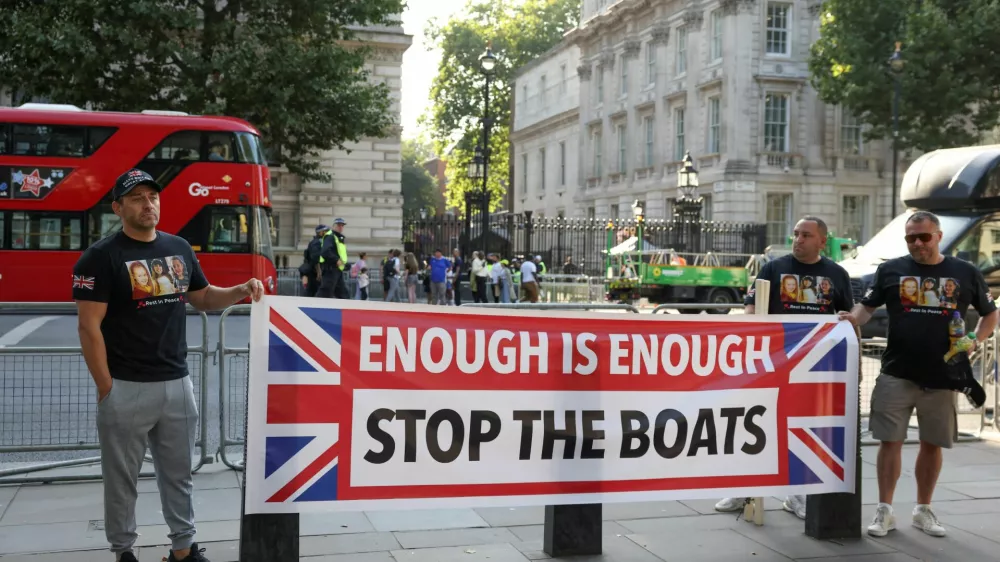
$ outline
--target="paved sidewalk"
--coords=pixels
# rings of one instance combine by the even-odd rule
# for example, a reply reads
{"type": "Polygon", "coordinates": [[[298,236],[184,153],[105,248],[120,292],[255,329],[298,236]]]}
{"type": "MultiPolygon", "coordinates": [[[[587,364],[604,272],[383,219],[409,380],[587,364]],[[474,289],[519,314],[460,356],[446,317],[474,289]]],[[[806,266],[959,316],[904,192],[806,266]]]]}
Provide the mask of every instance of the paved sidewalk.
{"type": "MultiPolygon", "coordinates": [[[[629,562],[770,561],[808,560],[815,561],[898,562],[920,560],[975,562],[1000,560],[1000,441],[962,444],[945,453],[944,467],[933,504],[949,535],[942,539],[931,538],[909,525],[909,515],[915,502],[915,482],[912,476],[917,447],[908,445],[904,451],[904,471],[897,489],[895,506],[900,528],[883,539],[864,538],[850,541],[816,541],[803,535],[803,522],[781,510],[778,499],[768,498],[766,524],[762,528],[712,510],[713,500],[611,504],[604,506],[604,556],[574,558],[572,560],[629,562]]],[[[543,507],[367,512],[301,517],[301,555],[306,562],[519,562],[549,558],[541,552],[543,507]]],[[[105,546],[100,482],[0,487],[0,559],[4,562],[95,562],[113,559],[105,546]]],[[[237,561],[240,505],[239,474],[210,464],[195,477],[199,538],[212,562],[237,561]]],[[[166,555],[167,529],[162,523],[155,481],[142,480],[136,516],[140,526],[139,557],[144,562],[158,561],[166,555]]],[[[863,447],[863,475],[864,522],[870,518],[877,499],[874,464],[877,448],[863,447]]]]}

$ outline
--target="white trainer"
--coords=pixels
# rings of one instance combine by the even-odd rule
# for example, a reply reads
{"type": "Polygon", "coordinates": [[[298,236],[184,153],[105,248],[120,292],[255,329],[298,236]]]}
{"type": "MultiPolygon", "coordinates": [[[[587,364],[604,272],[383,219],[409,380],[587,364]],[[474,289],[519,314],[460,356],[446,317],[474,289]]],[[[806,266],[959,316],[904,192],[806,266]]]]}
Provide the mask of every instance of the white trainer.
{"type": "Polygon", "coordinates": [[[745,502],[745,498],[724,498],[715,504],[714,509],[720,512],[735,512],[743,509],[745,502]]]}
{"type": "Polygon", "coordinates": [[[877,508],[871,524],[866,528],[869,535],[877,537],[885,537],[889,531],[896,529],[895,517],[890,506],[880,504],[877,508]]]}
{"type": "Polygon", "coordinates": [[[804,520],[806,516],[806,503],[805,496],[799,495],[788,495],[782,505],[782,506],[785,511],[796,514],[795,515],[799,518],[804,520]]]}
{"type": "Polygon", "coordinates": [[[941,525],[932,509],[928,506],[918,506],[914,508],[912,524],[929,535],[936,537],[943,537],[947,534],[945,528],[941,525]]]}

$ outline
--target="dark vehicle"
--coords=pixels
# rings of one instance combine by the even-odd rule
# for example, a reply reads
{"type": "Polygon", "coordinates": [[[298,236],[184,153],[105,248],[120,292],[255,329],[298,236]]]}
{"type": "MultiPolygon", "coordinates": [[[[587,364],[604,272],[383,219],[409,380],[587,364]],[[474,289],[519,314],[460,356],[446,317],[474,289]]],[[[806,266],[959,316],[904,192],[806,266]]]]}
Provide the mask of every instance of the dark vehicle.
{"type": "MultiPolygon", "coordinates": [[[[976,264],[982,272],[995,299],[1000,293],[1000,145],[937,150],[923,155],[910,166],[903,178],[900,195],[908,210],[898,216],[862,247],[854,258],[839,263],[850,273],[855,301],[860,300],[871,284],[878,265],[886,260],[906,255],[908,251],[904,238],[904,229],[907,218],[917,210],[931,211],[940,217],[943,236],[940,246],[941,253],[976,264]]],[[[885,307],[877,310],[871,321],[862,328],[862,337],[885,337],[888,323],[885,307]]],[[[970,309],[966,319],[970,331],[979,319],[977,313],[970,309]]]]}

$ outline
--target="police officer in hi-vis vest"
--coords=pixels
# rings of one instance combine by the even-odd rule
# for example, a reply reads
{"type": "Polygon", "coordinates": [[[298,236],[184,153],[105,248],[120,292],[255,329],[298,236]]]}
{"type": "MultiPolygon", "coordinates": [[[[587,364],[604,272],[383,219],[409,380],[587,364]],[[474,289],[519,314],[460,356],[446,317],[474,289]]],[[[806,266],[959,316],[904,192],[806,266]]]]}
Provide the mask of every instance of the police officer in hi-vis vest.
{"type": "Polygon", "coordinates": [[[319,262],[321,271],[321,283],[317,296],[325,298],[350,299],[344,276],[344,271],[347,264],[347,250],[343,231],[347,222],[342,218],[335,218],[333,228],[327,232],[324,238],[319,262]]]}

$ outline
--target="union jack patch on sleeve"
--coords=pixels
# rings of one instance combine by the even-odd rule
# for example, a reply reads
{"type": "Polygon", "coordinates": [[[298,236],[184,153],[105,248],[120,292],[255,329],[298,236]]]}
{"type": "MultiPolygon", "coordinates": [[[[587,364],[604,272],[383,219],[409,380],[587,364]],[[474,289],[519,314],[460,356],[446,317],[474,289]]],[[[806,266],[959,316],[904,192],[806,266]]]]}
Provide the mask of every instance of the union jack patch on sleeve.
{"type": "Polygon", "coordinates": [[[77,275],[73,275],[73,287],[74,289],[78,288],[92,290],[94,289],[95,279],[94,277],[86,277],[77,275]]]}

